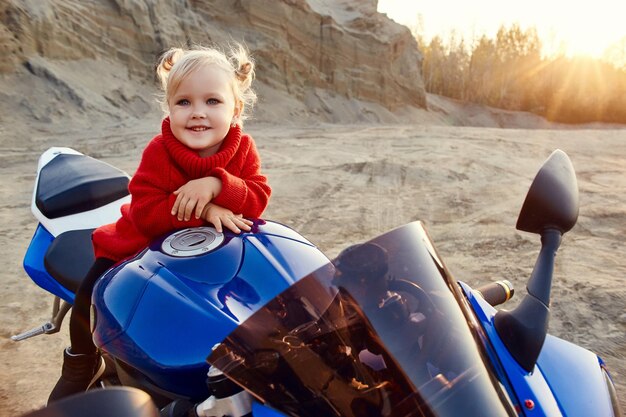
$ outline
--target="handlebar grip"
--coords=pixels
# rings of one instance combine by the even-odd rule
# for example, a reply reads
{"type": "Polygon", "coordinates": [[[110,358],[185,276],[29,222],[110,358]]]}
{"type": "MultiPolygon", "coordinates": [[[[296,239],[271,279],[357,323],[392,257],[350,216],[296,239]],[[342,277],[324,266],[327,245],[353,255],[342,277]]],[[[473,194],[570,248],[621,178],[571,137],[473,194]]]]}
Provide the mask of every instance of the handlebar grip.
{"type": "Polygon", "coordinates": [[[495,306],[502,304],[512,298],[514,294],[514,289],[512,284],[507,280],[500,280],[482,286],[475,290],[479,292],[479,293],[490,305],[495,306]]]}

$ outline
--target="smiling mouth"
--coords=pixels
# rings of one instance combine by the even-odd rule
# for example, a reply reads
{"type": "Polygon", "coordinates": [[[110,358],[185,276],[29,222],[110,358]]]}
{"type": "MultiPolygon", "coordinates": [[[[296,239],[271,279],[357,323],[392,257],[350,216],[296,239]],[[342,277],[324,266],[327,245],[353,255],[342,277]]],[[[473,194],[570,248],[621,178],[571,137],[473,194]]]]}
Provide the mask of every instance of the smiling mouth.
{"type": "Polygon", "coordinates": [[[194,131],[195,132],[200,132],[205,131],[210,129],[209,127],[201,126],[194,126],[196,127],[191,127],[187,129],[194,131]]]}

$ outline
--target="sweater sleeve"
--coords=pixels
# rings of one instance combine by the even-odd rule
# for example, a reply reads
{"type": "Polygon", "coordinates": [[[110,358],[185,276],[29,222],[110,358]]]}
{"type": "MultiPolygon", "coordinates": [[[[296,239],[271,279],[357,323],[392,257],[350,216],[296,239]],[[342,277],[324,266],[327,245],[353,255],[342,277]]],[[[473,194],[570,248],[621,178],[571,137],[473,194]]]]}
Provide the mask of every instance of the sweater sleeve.
{"type": "Polygon", "coordinates": [[[238,214],[242,214],[246,217],[256,218],[261,216],[268,204],[271,193],[271,189],[266,178],[261,172],[261,163],[260,158],[254,142],[248,135],[248,144],[242,169],[240,175],[236,175],[223,168],[217,168],[212,171],[211,175],[215,176],[221,179],[222,183],[222,189],[218,196],[214,198],[213,202],[230,210],[238,214]]]}
{"type": "Polygon", "coordinates": [[[140,233],[150,239],[179,228],[199,226],[204,224],[204,220],[192,218],[188,221],[180,221],[170,213],[176,199],[171,188],[168,167],[172,163],[160,144],[153,141],[145,149],[138,168],[129,185],[129,190],[131,194],[131,200],[129,212],[130,219],[140,233]]]}

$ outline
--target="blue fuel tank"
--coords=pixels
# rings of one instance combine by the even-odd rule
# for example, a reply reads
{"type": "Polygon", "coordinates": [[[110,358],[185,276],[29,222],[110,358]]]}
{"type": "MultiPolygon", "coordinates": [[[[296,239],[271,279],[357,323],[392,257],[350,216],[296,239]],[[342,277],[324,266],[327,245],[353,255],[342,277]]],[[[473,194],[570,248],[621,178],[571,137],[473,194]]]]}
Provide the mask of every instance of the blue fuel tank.
{"type": "Polygon", "coordinates": [[[209,366],[206,360],[214,345],[221,341],[253,313],[299,279],[329,262],[328,258],[305,238],[286,226],[273,222],[256,220],[251,231],[238,235],[229,232],[217,233],[211,226],[179,230],[159,239],[135,257],[114,267],[99,280],[94,290],[92,312],[95,344],[115,359],[118,365],[141,374],[153,385],[165,391],[189,398],[201,398],[207,394],[205,381],[209,366]]]}

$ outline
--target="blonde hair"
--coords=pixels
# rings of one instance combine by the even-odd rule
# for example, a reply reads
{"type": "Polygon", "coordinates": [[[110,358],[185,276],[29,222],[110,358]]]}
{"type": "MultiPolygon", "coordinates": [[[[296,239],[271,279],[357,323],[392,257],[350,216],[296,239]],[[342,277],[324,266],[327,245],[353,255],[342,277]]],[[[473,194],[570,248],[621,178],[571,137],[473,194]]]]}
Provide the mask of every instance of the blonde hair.
{"type": "Polygon", "coordinates": [[[225,71],[231,78],[231,86],[236,103],[241,105],[241,113],[237,121],[241,125],[247,117],[246,110],[253,106],[257,98],[256,94],[250,87],[255,74],[253,61],[244,47],[237,43],[227,54],[216,48],[208,48],[199,46],[189,49],[171,48],[162,54],[156,69],[157,76],[160,81],[163,93],[159,102],[166,115],[169,110],[168,101],[176,91],[182,81],[190,74],[200,68],[209,65],[215,66],[225,71]]]}

